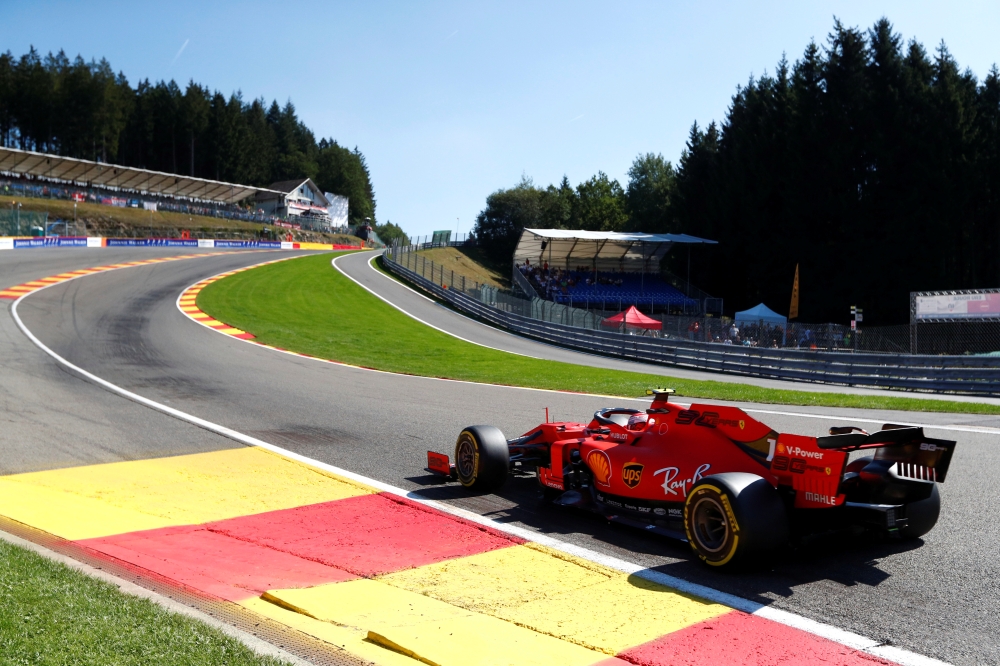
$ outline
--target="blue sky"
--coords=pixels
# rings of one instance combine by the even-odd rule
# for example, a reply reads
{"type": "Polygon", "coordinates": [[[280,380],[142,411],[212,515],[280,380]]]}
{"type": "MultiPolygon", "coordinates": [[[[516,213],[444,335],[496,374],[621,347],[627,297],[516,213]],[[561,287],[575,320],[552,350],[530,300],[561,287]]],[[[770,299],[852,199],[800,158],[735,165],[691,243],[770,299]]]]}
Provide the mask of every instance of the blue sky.
{"type": "Polygon", "coordinates": [[[849,26],[869,27],[884,14],[906,39],[915,38],[932,51],[943,39],[960,64],[982,78],[1000,55],[995,39],[1000,23],[1000,3],[856,2],[681,3],[677,2],[304,2],[264,3],[16,2],[5,0],[1,49],[20,55],[32,44],[43,52],[64,49],[70,56],[105,57],[134,84],[142,78],[194,80],[225,92],[294,102],[301,118],[317,134],[363,150],[373,176],[379,221],[392,220],[413,235],[448,228],[469,231],[489,192],[516,183],[524,173],[543,186],[567,176],[574,185],[601,170],[625,184],[627,167],[640,152],[658,152],[676,163],[693,120],[703,125],[723,117],[735,88],[753,75],[773,70],[783,51],[794,62],[812,38],[823,44],[836,16],[849,26]]]}

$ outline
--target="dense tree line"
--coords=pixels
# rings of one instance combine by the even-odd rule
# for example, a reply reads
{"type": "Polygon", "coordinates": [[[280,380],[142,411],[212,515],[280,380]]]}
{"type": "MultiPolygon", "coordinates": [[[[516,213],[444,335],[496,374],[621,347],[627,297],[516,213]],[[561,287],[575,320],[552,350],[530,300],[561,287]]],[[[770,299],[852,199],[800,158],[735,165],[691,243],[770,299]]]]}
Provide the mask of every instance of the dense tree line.
{"type": "Polygon", "coordinates": [[[630,180],[626,188],[602,172],[573,188],[565,176],[558,186],[538,187],[526,175],[512,188],[499,190],[488,196],[486,208],[478,215],[474,231],[479,242],[493,261],[509,261],[523,228],[551,228],[599,231],[655,231],[670,227],[671,204],[676,184],[676,175],[671,164],[660,155],[646,154],[638,157],[628,172],[630,180]]]}
{"type": "Polygon", "coordinates": [[[401,227],[389,221],[385,223],[376,225],[374,229],[380,240],[387,245],[392,245],[397,241],[401,244],[406,244],[410,241],[408,237],[401,227]]]}
{"type": "Polygon", "coordinates": [[[18,59],[9,52],[0,55],[0,143],[5,146],[216,180],[259,186],[309,176],[322,190],[349,197],[349,219],[353,224],[375,216],[375,198],[365,158],[357,148],[351,150],[328,138],[317,141],[313,133],[297,117],[291,101],[282,106],[260,99],[245,101],[238,91],[228,97],[191,81],[183,91],[174,81],[152,83],[144,79],[133,88],[122,73],[115,74],[107,60],[85,62],[80,56],[71,61],[63,51],[43,57],[33,48],[18,59]]]}
{"type": "MultiPolygon", "coordinates": [[[[631,167],[627,188],[591,179],[600,204],[583,206],[584,184],[576,188],[570,216],[547,215],[544,201],[569,187],[541,190],[526,183],[490,195],[476,230],[486,242],[497,242],[497,251],[513,249],[518,226],[631,229],[653,232],[682,232],[718,240],[721,244],[696,251],[691,281],[726,300],[726,310],[742,309],[762,301],[782,313],[787,311],[795,265],[801,264],[801,320],[844,321],[853,303],[864,308],[867,322],[900,323],[907,321],[909,291],[1000,287],[1000,72],[994,67],[982,81],[960,67],[942,42],[932,55],[917,41],[904,42],[885,18],[865,32],[836,23],[824,46],[812,43],[793,65],[782,58],[775,70],[738,88],[723,122],[702,128],[695,124],[675,170],[658,156],[641,156],[631,167]]],[[[668,260],[685,260],[675,252],[668,260]]]]}

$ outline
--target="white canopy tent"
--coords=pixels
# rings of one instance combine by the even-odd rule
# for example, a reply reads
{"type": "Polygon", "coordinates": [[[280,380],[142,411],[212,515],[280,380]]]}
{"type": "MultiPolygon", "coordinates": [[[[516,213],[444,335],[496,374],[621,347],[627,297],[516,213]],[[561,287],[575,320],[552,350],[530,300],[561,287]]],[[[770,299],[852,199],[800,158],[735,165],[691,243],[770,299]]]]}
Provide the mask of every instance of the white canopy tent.
{"type": "Polygon", "coordinates": [[[716,244],[718,242],[684,234],[658,234],[549,229],[524,229],[515,251],[513,259],[516,264],[522,264],[527,260],[533,264],[540,265],[547,262],[549,266],[571,269],[583,265],[592,267],[594,271],[611,272],[619,271],[634,272],[648,272],[651,267],[658,271],[659,262],[675,243],[690,244],[716,244]]]}

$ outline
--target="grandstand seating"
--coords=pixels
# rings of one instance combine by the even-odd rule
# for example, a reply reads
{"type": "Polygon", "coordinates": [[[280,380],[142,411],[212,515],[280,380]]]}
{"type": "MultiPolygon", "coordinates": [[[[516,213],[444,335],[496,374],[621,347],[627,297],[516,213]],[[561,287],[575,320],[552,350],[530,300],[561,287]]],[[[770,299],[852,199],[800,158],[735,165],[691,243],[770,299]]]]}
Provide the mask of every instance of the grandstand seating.
{"type": "MultiPolygon", "coordinates": [[[[614,273],[606,272],[599,273],[595,281],[593,273],[571,271],[563,274],[567,281],[573,280],[574,284],[552,290],[549,296],[555,302],[583,307],[598,305],[604,303],[611,307],[618,307],[619,301],[623,305],[651,305],[657,308],[669,309],[674,308],[697,309],[700,305],[699,301],[688,297],[679,290],[662,280],[657,275],[619,272],[614,273]],[[592,283],[587,284],[588,277],[592,283]]],[[[545,287],[539,287],[538,282],[531,278],[532,284],[543,297],[546,293],[545,287]]]]}

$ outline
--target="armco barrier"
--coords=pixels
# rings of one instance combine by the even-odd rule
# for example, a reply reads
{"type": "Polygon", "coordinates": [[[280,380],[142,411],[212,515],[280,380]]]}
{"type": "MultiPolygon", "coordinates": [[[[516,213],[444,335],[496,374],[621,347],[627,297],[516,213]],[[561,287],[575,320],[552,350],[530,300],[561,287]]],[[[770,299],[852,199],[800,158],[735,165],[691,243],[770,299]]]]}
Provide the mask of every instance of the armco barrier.
{"type": "Polygon", "coordinates": [[[637,336],[608,331],[593,330],[546,322],[503,311],[485,304],[461,290],[445,288],[396,263],[387,252],[383,257],[389,270],[463,312],[496,326],[536,339],[561,346],[633,360],[687,368],[774,379],[837,384],[851,386],[1000,396],[1000,357],[899,355],[756,348],[637,336]]]}

